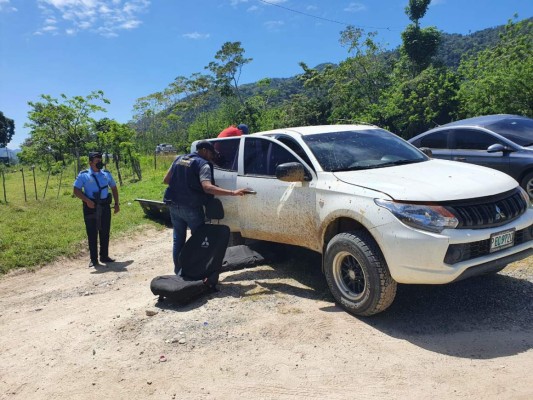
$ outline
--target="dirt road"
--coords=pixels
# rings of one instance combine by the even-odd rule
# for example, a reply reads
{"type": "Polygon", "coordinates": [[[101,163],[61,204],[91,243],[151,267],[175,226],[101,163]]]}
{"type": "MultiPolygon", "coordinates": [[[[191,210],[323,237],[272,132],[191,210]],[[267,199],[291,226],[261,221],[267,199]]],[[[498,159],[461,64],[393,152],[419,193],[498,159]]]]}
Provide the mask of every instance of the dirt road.
{"type": "Polygon", "coordinates": [[[149,288],[150,280],[157,275],[172,273],[171,230],[149,230],[142,236],[115,241],[110,247],[118,262],[97,270],[87,268],[87,257],[53,263],[33,273],[16,274],[0,278],[0,399],[333,399],[533,399],[532,371],[533,367],[533,259],[513,264],[501,273],[445,286],[400,286],[395,303],[385,312],[370,318],[356,318],[336,307],[321,275],[319,259],[310,253],[292,250],[285,261],[222,274],[219,292],[182,307],[158,305],[149,288]]]}

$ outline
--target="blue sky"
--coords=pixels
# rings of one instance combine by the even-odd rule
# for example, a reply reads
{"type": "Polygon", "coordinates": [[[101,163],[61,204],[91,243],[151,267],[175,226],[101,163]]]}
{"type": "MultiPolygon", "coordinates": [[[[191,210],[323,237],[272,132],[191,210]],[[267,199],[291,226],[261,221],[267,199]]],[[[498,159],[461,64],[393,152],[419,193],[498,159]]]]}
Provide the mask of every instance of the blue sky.
{"type": "MultiPolygon", "coordinates": [[[[400,35],[409,22],[404,12],[408,0],[96,0],[0,0],[0,109],[6,116],[15,120],[15,135],[8,148],[17,148],[29,134],[24,125],[27,121],[28,101],[38,101],[41,93],[57,97],[62,93],[68,96],[86,95],[95,90],[102,90],[112,104],[106,106],[108,112],[95,117],[108,117],[124,123],[132,119],[132,109],[136,99],[164,89],[178,76],[191,76],[194,72],[207,73],[205,68],[225,41],[240,41],[247,57],[254,60],[243,69],[240,83],[254,82],[265,77],[290,77],[302,72],[298,64],[301,60],[312,67],[324,62],[339,62],[347,57],[347,50],[339,45],[339,34],[348,24],[378,32],[377,40],[390,49],[400,44],[400,35]]],[[[425,17],[421,20],[422,26],[435,26],[443,32],[465,34],[506,23],[516,12],[520,20],[533,16],[533,0],[433,0],[425,17]]]]}

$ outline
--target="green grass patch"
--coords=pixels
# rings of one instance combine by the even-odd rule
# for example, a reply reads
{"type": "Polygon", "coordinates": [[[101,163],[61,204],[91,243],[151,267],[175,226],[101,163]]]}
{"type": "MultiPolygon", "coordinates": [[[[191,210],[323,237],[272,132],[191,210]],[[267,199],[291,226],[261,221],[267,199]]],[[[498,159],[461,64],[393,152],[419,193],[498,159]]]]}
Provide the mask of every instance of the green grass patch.
{"type": "MultiPolygon", "coordinates": [[[[19,268],[33,268],[63,256],[74,256],[87,249],[85,229],[83,218],[81,201],[72,195],[72,186],[75,176],[73,167],[66,168],[61,176],[60,174],[48,176],[47,171],[24,169],[24,182],[20,166],[4,170],[5,186],[0,173],[0,274],[19,268]]],[[[134,232],[145,225],[152,225],[164,229],[162,225],[145,217],[141,207],[134,199],[138,198],[161,200],[166,186],[161,181],[175,156],[158,156],[156,166],[153,157],[148,157],[141,160],[143,180],[134,182],[133,175],[127,166],[121,166],[123,185],[119,187],[121,211],[112,217],[111,238],[134,232]]],[[[118,175],[113,165],[108,166],[118,184],[118,175]]]]}

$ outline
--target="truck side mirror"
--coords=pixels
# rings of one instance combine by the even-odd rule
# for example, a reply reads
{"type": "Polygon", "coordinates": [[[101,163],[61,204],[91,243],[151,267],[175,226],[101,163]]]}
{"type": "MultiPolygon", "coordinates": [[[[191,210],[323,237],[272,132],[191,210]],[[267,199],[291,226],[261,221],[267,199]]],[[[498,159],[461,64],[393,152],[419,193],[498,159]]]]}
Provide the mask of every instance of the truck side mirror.
{"type": "Polygon", "coordinates": [[[289,182],[299,182],[311,180],[306,172],[304,166],[298,162],[290,162],[281,164],[276,167],[276,178],[282,181],[289,182]]]}

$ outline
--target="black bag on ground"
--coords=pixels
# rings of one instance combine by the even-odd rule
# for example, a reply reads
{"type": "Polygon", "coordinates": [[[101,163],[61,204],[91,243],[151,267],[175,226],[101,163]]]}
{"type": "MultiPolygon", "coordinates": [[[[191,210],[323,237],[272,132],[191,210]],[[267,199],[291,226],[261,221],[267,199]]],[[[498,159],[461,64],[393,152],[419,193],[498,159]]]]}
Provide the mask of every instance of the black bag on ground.
{"type": "Polygon", "coordinates": [[[246,245],[239,245],[235,246],[231,246],[226,249],[224,258],[222,264],[222,271],[229,271],[247,268],[263,263],[265,259],[261,254],[246,245]]]}

